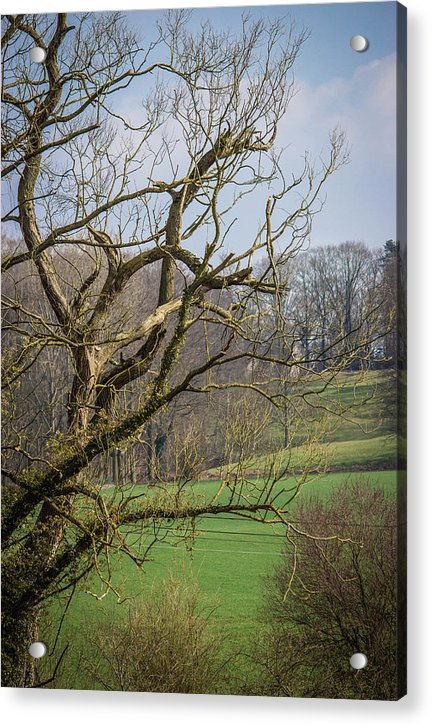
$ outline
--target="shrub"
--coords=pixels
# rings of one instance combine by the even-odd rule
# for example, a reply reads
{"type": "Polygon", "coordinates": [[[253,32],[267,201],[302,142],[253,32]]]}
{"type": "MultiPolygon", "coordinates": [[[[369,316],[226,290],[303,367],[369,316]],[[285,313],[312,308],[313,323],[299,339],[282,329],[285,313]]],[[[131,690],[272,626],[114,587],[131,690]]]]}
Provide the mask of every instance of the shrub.
{"type": "Polygon", "coordinates": [[[296,527],[307,534],[294,533],[284,550],[282,561],[266,580],[263,616],[267,626],[255,650],[255,660],[260,665],[260,683],[254,690],[271,695],[338,698],[397,699],[397,555],[396,502],[371,485],[347,483],[326,502],[313,501],[299,507],[295,518],[300,523],[296,527]],[[369,658],[366,668],[356,671],[349,665],[350,656],[357,651],[363,653],[369,658]]]}
{"type": "Polygon", "coordinates": [[[184,582],[171,577],[158,588],[152,588],[151,595],[131,606],[126,620],[120,623],[101,625],[92,640],[92,660],[97,652],[97,665],[91,668],[91,675],[94,681],[104,688],[111,690],[192,693],[213,693],[217,691],[223,668],[221,654],[221,634],[212,627],[211,612],[207,612],[199,603],[199,591],[195,581],[184,582]]]}

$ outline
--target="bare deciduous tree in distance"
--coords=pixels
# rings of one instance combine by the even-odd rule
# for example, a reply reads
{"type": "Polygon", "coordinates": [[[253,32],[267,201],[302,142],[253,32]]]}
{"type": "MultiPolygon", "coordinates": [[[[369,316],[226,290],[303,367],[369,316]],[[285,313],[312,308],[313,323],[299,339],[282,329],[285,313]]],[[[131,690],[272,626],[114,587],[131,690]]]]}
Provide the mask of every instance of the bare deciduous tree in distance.
{"type": "Polygon", "coordinates": [[[50,432],[35,451],[30,437],[12,421],[16,412],[11,406],[3,470],[3,685],[39,686],[26,649],[37,636],[38,612],[48,598],[68,590],[103,560],[109,570],[110,552],[123,551],[140,565],[149,552],[130,548],[121,526],[142,528],[168,520],[191,522],[200,515],[233,512],[267,521],[288,521],[291,492],[276,488],[277,474],[252,490],[232,485],[206,501],[194,497],[193,488],[170,484],[144,494],[107,498],[91,475],[92,461],[135,437],[157,415],[184,394],[207,395],[210,391],[245,387],[278,406],[285,396],[272,387],[284,365],[320,379],[324,391],[342,368],[364,351],[363,328],[371,337],[378,306],[368,305],[354,335],[342,333],[320,351],[320,365],[309,366],[308,356],[279,358],[273,343],[279,331],[251,301],[266,298],[277,306],[280,287],[277,269],[295,255],[308,237],[324,183],[346,160],[344,134],[336,130],[330,135],[328,158],[315,169],[307,155],[301,173],[285,177],[276,143],[278,124],[286,112],[294,90],[291,70],[307,34],[276,20],[268,21],[245,15],[239,33],[214,29],[209,22],[189,31],[187,12],[168,12],[147,45],[142,45],[120,14],[5,16],[2,40],[3,66],[3,183],[10,203],[3,216],[4,230],[20,239],[2,260],[5,277],[11,284],[5,300],[7,353],[3,387],[18,396],[16,385],[25,388],[33,366],[47,362],[52,350],[61,351],[62,368],[58,371],[59,387],[69,386],[63,402],[67,414],[63,430],[50,432]],[[245,239],[236,221],[245,195],[254,194],[262,186],[271,190],[254,237],[245,239]],[[252,360],[268,375],[224,380],[223,367],[252,360]],[[19,286],[30,275],[44,295],[43,307],[24,305],[19,286]],[[30,64],[28,50],[36,44],[47,52],[44,64],[30,64]],[[268,268],[257,278],[252,267],[260,253],[267,256],[268,268]],[[197,327],[203,326],[202,349],[191,351],[190,342],[197,327]],[[144,96],[135,113],[128,114],[132,91],[144,96]],[[153,284],[140,288],[140,295],[129,298],[135,278],[153,284]],[[128,406],[127,391],[138,381],[141,394],[128,406]]]}

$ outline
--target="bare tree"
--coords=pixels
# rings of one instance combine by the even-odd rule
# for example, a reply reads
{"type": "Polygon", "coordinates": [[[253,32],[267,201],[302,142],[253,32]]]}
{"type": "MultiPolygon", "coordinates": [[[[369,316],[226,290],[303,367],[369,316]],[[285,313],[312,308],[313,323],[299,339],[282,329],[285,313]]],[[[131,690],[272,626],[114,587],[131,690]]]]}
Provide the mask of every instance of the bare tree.
{"type": "MultiPolygon", "coordinates": [[[[19,242],[3,259],[3,269],[15,286],[29,273],[43,292],[43,307],[24,305],[20,296],[8,291],[5,307],[14,340],[13,360],[3,383],[12,400],[19,384],[25,385],[33,365],[47,365],[52,350],[60,351],[63,366],[56,374],[68,390],[56,432],[49,430],[35,451],[23,431],[7,440],[3,471],[6,488],[3,510],[3,684],[34,686],[34,672],[25,651],[37,634],[38,612],[47,599],[74,586],[103,560],[109,573],[111,552],[123,551],[139,565],[148,557],[148,548],[131,548],[121,526],[151,529],[164,520],[191,522],[204,513],[236,512],[265,521],[288,521],[289,495],[276,496],[275,475],[247,495],[235,485],[205,501],[196,498],[193,489],[169,483],[142,494],[106,497],[91,472],[95,460],[136,439],[153,419],[187,394],[207,395],[216,390],[245,387],[278,406],[286,395],[275,388],[281,365],[310,372],[307,356],[296,360],[278,356],[268,310],[279,298],[278,270],[306,241],[324,182],[347,159],[342,131],[331,133],[328,158],[315,168],[307,156],[300,173],[283,175],[283,158],[276,144],[278,123],[286,112],[294,89],[291,68],[308,33],[281,22],[244,16],[239,33],[216,29],[208,22],[191,32],[186,12],[168,12],[144,46],[120,14],[5,16],[2,40],[3,177],[8,203],[2,223],[19,242]],[[254,235],[247,239],[235,221],[246,195],[256,193],[263,185],[271,190],[254,235]],[[118,100],[132,88],[143,96],[136,118],[118,100]],[[262,373],[255,378],[223,376],[227,366],[243,371],[251,359],[262,373]],[[30,64],[28,51],[35,43],[47,52],[44,64],[30,64]],[[260,276],[253,275],[254,261],[265,252],[269,268],[260,276]],[[201,330],[200,345],[193,345],[195,330],[201,330]]],[[[350,345],[339,336],[327,343],[319,373],[323,391],[334,380],[336,373],[364,348],[360,330],[371,330],[377,312],[370,307],[350,345]]]]}
{"type": "MultiPolygon", "coordinates": [[[[380,287],[380,274],[377,256],[362,242],[345,242],[340,244],[316,247],[301,255],[297,262],[295,273],[295,291],[293,305],[295,318],[299,320],[304,317],[302,343],[309,356],[313,353],[317,366],[325,366],[325,353],[329,344],[338,337],[344,341],[341,347],[342,354],[345,346],[350,350],[357,332],[364,338],[363,324],[366,310],[376,307],[377,303],[383,308],[386,295],[380,287]]],[[[382,321],[383,332],[388,329],[388,321],[382,321]]],[[[373,344],[373,330],[368,338],[373,344]]]]}

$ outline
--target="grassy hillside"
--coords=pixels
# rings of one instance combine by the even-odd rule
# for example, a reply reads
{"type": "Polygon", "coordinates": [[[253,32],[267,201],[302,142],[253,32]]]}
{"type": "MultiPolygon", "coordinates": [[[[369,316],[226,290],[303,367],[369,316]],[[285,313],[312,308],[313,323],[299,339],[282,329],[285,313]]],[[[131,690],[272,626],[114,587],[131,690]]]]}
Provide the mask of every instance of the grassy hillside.
{"type": "MultiPolygon", "coordinates": [[[[319,382],[308,384],[310,409],[306,408],[304,419],[296,422],[290,447],[284,451],[282,425],[273,421],[267,433],[267,451],[278,451],[278,466],[289,466],[294,470],[299,470],[312,461],[313,467],[329,471],[348,471],[394,469],[398,458],[396,428],[396,395],[394,375],[393,371],[370,371],[365,373],[351,372],[340,374],[336,382],[318,395],[319,382]],[[325,423],[320,431],[320,424],[308,417],[314,417],[314,406],[327,407],[325,423]],[[305,445],[308,430],[312,430],[317,427],[319,443],[312,446],[305,445]],[[335,413],[344,411],[342,416],[335,413]],[[334,411],[334,416],[327,412],[334,411]]],[[[251,473],[259,474],[268,466],[274,455],[258,453],[245,463],[251,473]]],[[[202,476],[217,477],[227,468],[221,467],[206,470],[202,476]]],[[[296,388],[293,384],[291,394],[296,395],[296,388]]],[[[400,442],[402,451],[404,442],[400,442]]]]}
{"type": "MultiPolygon", "coordinates": [[[[315,452],[306,446],[298,446],[285,452],[281,450],[278,455],[278,463],[281,467],[290,465],[293,469],[301,469],[312,458],[312,464],[331,470],[355,471],[360,470],[368,471],[389,468],[395,468],[397,459],[397,439],[395,434],[385,434],[372,438],[351,439],[324,443],[317,446],[315,452]]],[[[267,455],[263,455],[250,460],[250,469],[260,470],[269,465],[272,457],[267,455]]]]}

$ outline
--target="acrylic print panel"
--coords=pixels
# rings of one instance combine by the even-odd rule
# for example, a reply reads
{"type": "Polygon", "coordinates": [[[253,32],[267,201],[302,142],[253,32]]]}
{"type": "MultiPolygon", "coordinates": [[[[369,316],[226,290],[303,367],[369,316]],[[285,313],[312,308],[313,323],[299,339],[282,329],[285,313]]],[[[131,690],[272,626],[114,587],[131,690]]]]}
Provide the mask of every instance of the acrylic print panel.
{"type": "Polygon", "coordinates": [[[396,2],[46,15],[2,16],[3,62],[3,587],[2,676],[4,686],[363,699],[397,699],[405,693],[405,172],[405,8],[396,2]]]}

